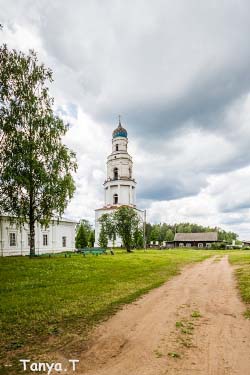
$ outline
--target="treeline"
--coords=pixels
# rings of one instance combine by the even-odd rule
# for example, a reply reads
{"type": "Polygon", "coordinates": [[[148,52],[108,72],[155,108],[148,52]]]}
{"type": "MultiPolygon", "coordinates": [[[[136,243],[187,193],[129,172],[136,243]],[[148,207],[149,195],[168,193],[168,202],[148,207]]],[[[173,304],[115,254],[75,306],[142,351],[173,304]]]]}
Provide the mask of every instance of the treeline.
{"type": "Polygon", "coordinates": [[[212,232],[217,231],[218,233],[219,240],[223,241],[232,242],[232,240],[237,240],[238,236],[235,232],[228,232],[217,227],[211,228],[213,227],[206,227],[201,225],[190,223],[183,223],[175,224],[171,225],[166,223],[154,224],[146,223],[146,238],[148,245],[152,241],[158,241],[160,244],[164,241],[173,241],[174,239],[175,233],[191,233],[208,232],[212,232]]]}
{"type": "MultiPolygon", "coordinates": [[[[146,240],[148,245],[152,241],[158,241],[160,244],[164,241],[173,241],[174,239],[175,233],[190,233],[205,232],[218,231],[218,236],[220,241],[225,241],[230,243],[234,240],[237,240],[238,236],[236,233],[228,231],[228,232],[217,227],[206,227],[201,225],[190,223],[183,223],[175,224],[171,225],[166,223],[154,224],[146,223],[146,240]]],[[[75,244],[76,248],[93,247],[95,240],[95,232],[92,227],[88,220],[82,219],[77,227],[75,244]]],[[[141,248],[143,245],[143,239],[141,239],[141,248]]]]}

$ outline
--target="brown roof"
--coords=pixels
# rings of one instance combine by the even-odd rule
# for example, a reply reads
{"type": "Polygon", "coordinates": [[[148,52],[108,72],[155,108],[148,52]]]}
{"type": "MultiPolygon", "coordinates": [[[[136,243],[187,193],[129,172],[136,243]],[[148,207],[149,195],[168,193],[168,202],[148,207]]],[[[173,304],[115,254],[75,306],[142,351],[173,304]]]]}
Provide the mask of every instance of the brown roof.
{"type": "Polygon", "coordinates": [[[111,210],[116,209],[122,207],[130,207],[135,209],[139,211],[142,211],[138,209],[137,209],[135,205],[130,204],[128,205],[122,204],[118,204],[116,205],[112,205],[104,206],[101,208],[95,209],[95,211],[104,210],[111,210]]]}
{"type": "Polygon", "coordinates": [[[218,233],[216,232],[204,232],[200,233],[176,233],[175,236],[174,240],[177,241],[189,241],[200,242],[198,241],[204,242],[208,241],[213,242],[218,241],[218,233]]]}

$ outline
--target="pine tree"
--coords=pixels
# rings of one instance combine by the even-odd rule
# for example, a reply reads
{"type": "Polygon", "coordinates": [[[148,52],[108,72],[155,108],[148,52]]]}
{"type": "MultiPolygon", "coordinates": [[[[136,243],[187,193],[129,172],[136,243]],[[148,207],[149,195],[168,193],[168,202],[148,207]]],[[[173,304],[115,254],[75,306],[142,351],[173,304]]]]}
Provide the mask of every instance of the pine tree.
{"type": "Polygon", "coordinates": [[[76,237],[75,245],[77,249],[81,249],[87,246],[88,244],[87,238],[86,231],[83,224],[80,224],[76,237]]]}
{"type": "Polygon", "coordinates": [[[91,230],[89,237],[89,242],[91,247],[94,247],[95,239],[95,231],[93,230],[91,230]]]}

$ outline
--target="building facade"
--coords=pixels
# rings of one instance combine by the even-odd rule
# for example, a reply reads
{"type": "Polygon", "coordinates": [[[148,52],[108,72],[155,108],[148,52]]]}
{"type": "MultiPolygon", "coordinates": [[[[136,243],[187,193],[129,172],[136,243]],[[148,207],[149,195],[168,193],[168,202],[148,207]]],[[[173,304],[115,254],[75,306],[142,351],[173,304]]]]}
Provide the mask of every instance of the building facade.
{"type": "Polygon", "coordinates": [[[176,232],[175,237],[173,242],[175,247],[190,247],[207,248],[211,248],[212,244],[215,243],[219,242],[218,239],[218,233],[216,232],[203,232],[201,233],[177,233],[176,232]]]}
{"type": "MultiPolygon", "coordinates": [[[[107,160],[107,172],[106,179],[104,182],[104,206],[95,210],[95,246],[98,248],[99,244],[100,224],[98,220],[104,213],[111,213],[119,207],[122,206],[128,206],[134,208],[143,221],[143,211],[136,208],[136,182],[133,175],[133,162],[131,157],[128,152],[128,142],[127,131],[122,126],[120,120],[118,126],[113,132],[112,137],[112,151],[107,160]]],[[[121,239],[117,237],[114,246],[118,247],[122,245],[121,239]]],[[[108,246],[113,246],[112,241],[109,241],[108,246]]]]}
{"type": "MultiPolygon", "coordinates": [[[[40,255],[46,253],[58,253],[64,251],[75,251],[75,234],[76,222],[69,219],[62,219],[59,221],[55,220],[51,220],[50,224],[46,228],[37,223],[35,230],[35,243],[36,255],[40,255]]],[[[27,223],[20,227],[8,216],[0,216],[0,256],[10,256],[29,255],[30,250],[29,245],[30,238],[29,233],[29,227],[27,223]]]]}

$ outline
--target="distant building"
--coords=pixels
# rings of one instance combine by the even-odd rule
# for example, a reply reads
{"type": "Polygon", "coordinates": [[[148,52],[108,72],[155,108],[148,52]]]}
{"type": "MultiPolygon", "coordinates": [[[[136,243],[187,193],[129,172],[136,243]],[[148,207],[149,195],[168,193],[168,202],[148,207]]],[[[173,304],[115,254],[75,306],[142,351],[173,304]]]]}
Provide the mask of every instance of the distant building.
{"type": "MultiPolygon", "coordinates": [[[[35,243],[36,255],[47,253],[58,253],[64,251],[75,251],[75,234],[76,222],[69,219],[63,218],[58,221],[56,219],[51,221],[48,227],[43,227],[37,223],[35,230],[35,243]]],[[[29,246],[30,242],[29,227],[27,223],[20,227],[12,221],[9,216],[0,216],[0,256],[8,256],[29,255],[30,250],[29,246]]]]}
{"type": "Polygon", "coordinates": [[[246,247],[250,247],[250,240],[243,240],[242,243],[242,245],[246,247]]]}
{"type": "Polygon", "coordinates": [[[212,243],[219,242],[218,239],[218,233],[216,232],[203,232],[201,233],[176,233],[175,235],[174,242],[174,246],[177,247],[191,247],[206,248],[210,248],[212,244],[212,243]]]}
{"type": "MultiPolygon", "coordinates": [[[[127,131],[122,126],[119,119],[119,126],[113,131],[112,138],[112,152],[107,159],[107,176],[104,182],[104,197],[105,199],[104,206],[95,210],[95,246],[99,247],[99,236],[101,227],[98,220],[103,214],[107,213],[109,214],[113,212],[118,208],[122,206],[127,206],[135,209],[143,221],[143,211],[136,208],[136,182],[133,176],[133,163],[132,158],[128,153],[127,149],[128,143],[127,131]]],[[[120,247],[122,244],[121,238],[117,237],[115,241],[114,246],[120,247]]],[[[113,245],[111,239],[108,244],[109,248],[113,245]]]]}

